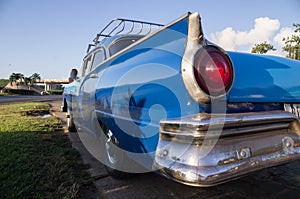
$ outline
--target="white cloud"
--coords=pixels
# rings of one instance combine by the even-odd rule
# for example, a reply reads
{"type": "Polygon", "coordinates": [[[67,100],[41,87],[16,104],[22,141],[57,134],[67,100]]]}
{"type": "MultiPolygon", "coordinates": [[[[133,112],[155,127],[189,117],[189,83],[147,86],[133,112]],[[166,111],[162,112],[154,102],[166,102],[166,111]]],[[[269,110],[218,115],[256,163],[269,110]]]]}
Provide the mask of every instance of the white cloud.
{"type": "Polygon", "coordinates": [[[279,45],[283,46],[284,44],[284,42],[282,41],[284,37],[289,37],[294,34],[295,34],[295,33],[293,29],[288,27],[283,27],[285,28],[282,28],[278,34],[274,37],[274,42],[275,42],[279,45]]]}
{"type": "Polygon", "coordinates": [[[237,35],[236,31],[234,31],[232,27],[229,27],[219,32],[214,33],[210,35],[212,41],[221,46],[225,49],[228,50],[235,50],[236,44],[236,35],[237,35]]]}
{"type": "Polygon", "coordinates": [[[276,52],[281,55],[286,55],[286,52],[283,52],[282,49],[284,45],[283,37],[284,38],[291,37],[291,35],[295,34],[294,30],[293,29],[288,27],[285,27],[281,29],[279,33],[275,36],[273,40],[274,40],[274,45],[276,45],[278,51],[276,52]]]}
{"type": "Polygon", "coordinates": [[[276,51],[270,51],[266,54],[273,55],[282,56],[286,56],[287,53],[282,50],[284,43],[283,38],[290,37],[295,34],[294,30],[292,28],[288,27],[282,27],[279,32],[272,38],[272,44],[276,49],[276,51]]]}
{"type": "Polygon", "coordinates": [[[275,19],[271,19],[267,17],[263,17],[255,19],[254,27],[248,31],[237,31],[235,30],[231,27],[226,28],[223,30],[219,32],[213,33],[210,35],[211,40],[215,43],[221,46],[226,50],[239,50],[243,47],[247,49],[251,49],[255,44],[260,43],[265,41],[269,43],[273,41],[273,37],[275,33],[279,30],[280,26],[280,24],[279,20],[275,19]]]}

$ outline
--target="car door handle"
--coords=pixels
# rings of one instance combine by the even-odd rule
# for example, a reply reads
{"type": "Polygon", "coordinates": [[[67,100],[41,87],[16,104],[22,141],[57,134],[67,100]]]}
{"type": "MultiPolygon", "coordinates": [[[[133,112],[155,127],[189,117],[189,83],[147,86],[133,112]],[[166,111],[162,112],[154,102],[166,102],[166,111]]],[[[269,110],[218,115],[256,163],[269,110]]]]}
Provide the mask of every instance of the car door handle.
{"type": "Polygon", "coordinates": [[[93,74],[90,75],[90,78],[98,78],[99,76],[93,73],[93,74]]]}

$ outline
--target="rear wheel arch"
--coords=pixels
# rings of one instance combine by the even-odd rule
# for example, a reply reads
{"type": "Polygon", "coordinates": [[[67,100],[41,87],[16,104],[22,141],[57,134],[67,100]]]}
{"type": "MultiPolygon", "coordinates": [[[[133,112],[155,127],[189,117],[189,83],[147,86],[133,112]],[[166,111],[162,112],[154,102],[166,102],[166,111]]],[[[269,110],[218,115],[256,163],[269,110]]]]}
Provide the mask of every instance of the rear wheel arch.
{"type": "MultiPolygon", "coordinates": [[[[123,163],[122,162],[126,161],[126,157],[125,157],[119,153],[118,152],[119,142],[117,138],[114,135],[113,131],[109,129],[109,127],[103,122],[101,120],[95,119],[94,121],[94,125],[99,125],[103,131],[103,135],[101,140],[101,144],[103,148],[104,165],[106,170],[113,178],[118,179],[123,179],[129,176],[129,173],[124,172],[117,169],[116,170],[117,165],[121,165],[123,163]]],[[[95,129],[97,129],[96,126],[95,129]]]]}

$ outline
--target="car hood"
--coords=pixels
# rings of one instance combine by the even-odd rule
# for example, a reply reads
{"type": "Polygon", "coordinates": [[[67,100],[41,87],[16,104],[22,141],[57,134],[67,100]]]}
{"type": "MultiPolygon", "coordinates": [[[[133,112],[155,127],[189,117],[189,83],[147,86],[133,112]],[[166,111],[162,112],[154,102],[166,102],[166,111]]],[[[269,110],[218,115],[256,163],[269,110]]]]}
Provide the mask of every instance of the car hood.
{"type": "Polygon", "coordinates": [[[289,103],[300,102],[300,61],[290,59],[282,57],[278,57],[265,55],[252,54],[232,52],[228,52],[234,66],[234,70],[235,74],[233,86],[227,96],[227,100],[230,102],[284,102],[289,103]]]}

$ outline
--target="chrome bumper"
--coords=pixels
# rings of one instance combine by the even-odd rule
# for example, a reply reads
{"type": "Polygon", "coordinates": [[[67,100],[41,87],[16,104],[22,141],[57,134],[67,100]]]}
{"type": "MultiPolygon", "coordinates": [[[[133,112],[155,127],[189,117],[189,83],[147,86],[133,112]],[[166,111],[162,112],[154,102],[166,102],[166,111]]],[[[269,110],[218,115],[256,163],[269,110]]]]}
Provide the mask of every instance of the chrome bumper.
{"type": "Polygon", "coordinates": [[[182,118],[161,121],[160,126],[160,136],[154,162],[154,166],[159,169],[163,175],[176,181],[194,186],[210,186],[222,183],[237,178],[254,171],[273,166],[298,160],[300,160],[300,126],[299,121],[292,113],[281,111],[247,113],[220,115],[203,113],[182,118]]]}

